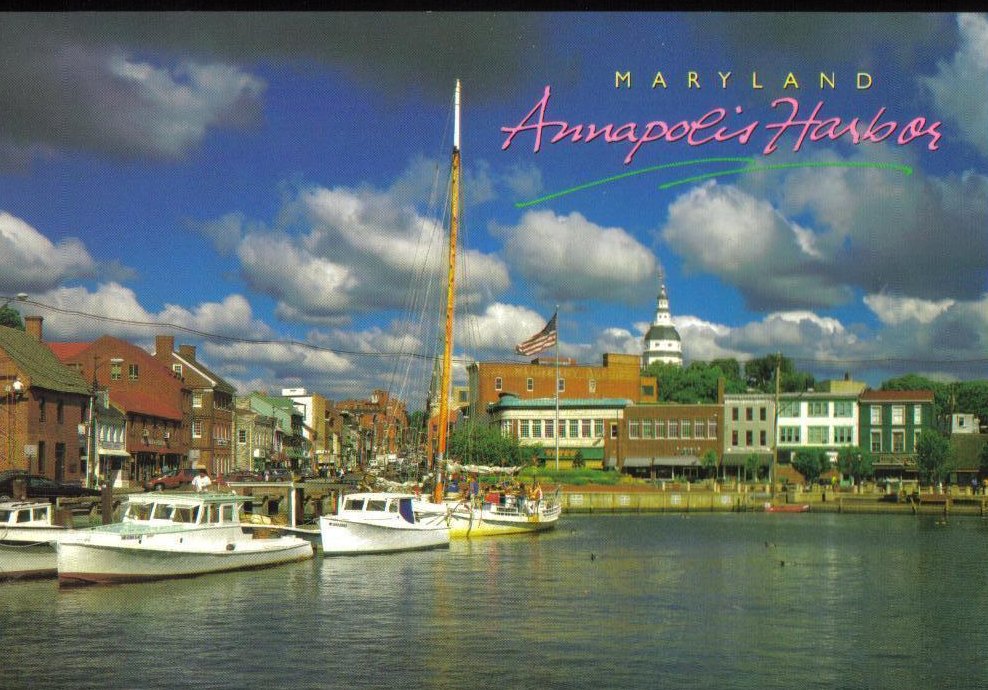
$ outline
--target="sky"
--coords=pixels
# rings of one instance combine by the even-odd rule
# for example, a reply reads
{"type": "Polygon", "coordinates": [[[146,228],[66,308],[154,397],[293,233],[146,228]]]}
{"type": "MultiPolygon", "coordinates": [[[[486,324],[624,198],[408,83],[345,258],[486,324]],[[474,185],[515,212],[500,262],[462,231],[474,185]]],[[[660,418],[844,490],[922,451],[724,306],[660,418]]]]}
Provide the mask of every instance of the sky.
{"type": "Polygon", "coordinates": [[[781,352],[820,379],[848,375],[871,384],[911,371],[945,381],[988,377],[988,16],[963,14],[547,13],[191,13],[2,14],[0,33],[0,295],[28,294],[18,311],[42,316],[48,341],[87,341],[108,333],[151,349],[158,332],[196,346],[199,359],[242,391],[303,387],[339,401],[384,388],[421,408],[438,342],[454,82],[461,79],[463,184],[454,354],[459,382],[469,361],[524,361],[513,346],[540,330],[559,305],[560,355],[598,365],[604,352],[640,353],[663,277],[687,362],[781,352]]]}

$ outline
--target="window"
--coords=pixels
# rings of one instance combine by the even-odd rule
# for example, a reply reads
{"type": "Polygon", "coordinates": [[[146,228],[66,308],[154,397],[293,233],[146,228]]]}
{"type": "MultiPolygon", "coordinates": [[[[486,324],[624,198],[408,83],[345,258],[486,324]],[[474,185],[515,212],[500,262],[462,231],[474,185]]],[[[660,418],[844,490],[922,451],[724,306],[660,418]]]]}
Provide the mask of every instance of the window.
{"type": "Polygon", "coordinates": [[[913,446],[912,448],[914,452],[917,449],[921,432],[921,431],[915,429],[913,439],[913,446]]]}
{"type": "Polygon", "coordinates": [[[56,421],[60,424],[64,423],[64,404],[62,400],[58,400],[56,404],[56,421]]]}
{"type": "Polygon", "coordinates": [[[192,438],[202,438],[202,420],[192,420],[192,438]]]}
{"type": "Polygon", "coordinates": [[[668,438],[673,439],[679,438],[678,422],[675,420],[668,420],[668,438]]]}
{"type": "Polygon", "coordinates": [[[881,405],[870,405],[870,423],[873,425],[880,425],[882,422],[881,405]]]}
{"type": "Polygon", "coordinates": [[[542,420],[535,419],[537,420],[532,420],[532,436],[535,438],[542,438],[542,420]]]}
{"type": "Polygon", "coordinates": [[[753,430],[747,430],[745,433],[745,445],[749,447],[753,445],[753,430]]]}
{"type": "Polygon", "coordinates": [[[666,438],[666,420],[656,420],[655,425],[655,435],[657,439],[662,439],[666,438]]]}
{"type": "Polygon", "coordinates": [[[128,374],[129,380],[134,381],[138,380],[139,374],[139,369],[138,364],[134,363],[128,366],[128,374]]]}
{"type": "Polygon", "coordinates": [[[810,426],[807,430],[807,443],[812,444],[821,445],[829,443],[829,427],[825,426],[810,426]]]}
{"type": "Polygon", "coordinates": [[[779,410],[779,417],[800,417],[800,405],[799,401],[793,400],[780,401],[779,410]]]}
{"type": "Polygon", "coordinates": [[[238,429],[238,444],[245,445],[247,441],[247,431],[244,429],[238,429]]]}
{"type": "Polygon", "coordinates": [[[639,438],[640,434],[640,422],[637,420],[629,420],[628,427],[628,434],[629,438],[634,439],[639,438]]]}
{"type": "Polygon", "coordinates": [[[45,474],[46,450],[46,446],[45,441],[39,439],[38,446],[38,465],[37,469],[39,474],[45,474]]]}
{"type": "Polygon", "coordinates": [[[913,421],[915,426],[922,426],[922,405],[916,404],[913,408],[913,421]]]}
{"type": "Polygon", "coordinates": [[[110,372],[110,376],[111,380],[121,380],[122,364],[119,362],[111,362],[110,372]]]}
{"type": "Polygon", "coordinates": [[[690,421],[685,419],[681,421],[680,430],[681,438],[686,439],[691,438],[691,428],[690,421]]]}
{"type": "Polygon", "coordinates": [[[531,393],[534,389],[534,379],[530,377],[526,379],[526,390],[531,393]]]}
{"type": "Polygon", "coordinates": [[[809,401],[808,406],[808,416],[813,417],[824,417],[829,415],[829,401],[809,401]]]}
{"type": "Polygon", "coordinates": [[[767,431],[763,429],[759,433],[759,445],[763,447],[767,445],[767,431]]]}
{"type": "Polygon", "coordinates": [[[751,407],[746,407],[745,412],[745,417],[746,421],[753,421],[754,419],[753,408],[751,407]]]}
{"type": "Polygon", "coordinates": [[[654,386],[650,385],[641,385],[642,398],[650,398],[654,396],[654,386]]]}
{"type": "Polygon", "coordinates": [[[567,438],[567,433],[568,425],[567,420],[561,420],[559,424],[559,438],[567,438]]]}
{"type": "Polygon", "coordinates": [[[739,421],[739,408],[735,407],[732,407],[732,420],[735,421],[739,421]]]}
{"type": "Polygon", "coordinates": [[[501,377],[495,377],[494,383],[494,387],[496,391],[501,391],[502,389],[503,382],[501,377]]]}
{"type": "Polygon", "coordinates": [[[572,438],[579,438],[579,420],[574,419],[569,421],[569,436],[572,438]]]}
{"type": "Polygon", "coordinates": [[[834,402],[834,417],[853,417],[853,408],[854,402],[850,400],[838,400],[834,402]]]}
{"type": "Polygon", "coordinates": [[[590,378],[588,382],[588,389],[590,393],[595,393],[596,391],[596,381],[594,378],[590,378]]]}
{"type": "Polygon", "coordinates": [[[39,398],[39,422],[46,422],[46,402],[44,398],[39,398]]]}
{"type": "Polygon", "coordinates": [[[604,419],[598,419],[594,421],[594,438],[603,438],[604,434],[604,419]]]}
{"type": "Polygon", "coordinates": [[[738,431],[736,430],[732,430],[731,443],[732,446],[737,447],[738,445],[738,431]]]}
{"type": "Polygon", "coordinates": [[[530,423],[528,419],[524,419],[520,421],[520,438],[526,438],[530,437],[530,423]]]}
{"type": "Polygon", "coordinates": [[[545,420],[545,438],[553,438],[555,434],[554,425],[554,420],[545,420]]]}
{"type": "Polygon", "coordinates": [[[203,399],[202,392],[200,391],[192,391],[192,408],[201,408],[203,399]]]}
{"type": "Polygon", "coordinates": [[[707,434],[708,438],[715,439],[717,436],[717,421],[715,417],[708,419],[707,425],[707,434]]]}
{"type": "Polygon", "coordinates": [[[587,438],[591,436],[591,419],[585,419],[581,421],[581,425],[582,437],[587,438]]]}
{"type": "Polygon", "coordinates": [[[174,363],[172,366],[172,371],[180,377],[182,376],[183,370],[182,364],[178,363],[174,363]]]}
{"type": "Polygon", "coordinates": [[[781,426],[779,429],[779,442],[789,444],[800,444],[800,427],[796,426],[781,426]]]}
{"type": "Polygon", "coordinates": [[[763,406],[759,408],[759,417],[760,421],[766,421],[767,419],[767,411],[766,407],[763,406]]]}
{"type": "Polygon", "coordinates": [[[705,422],[702,420],[696,419],[698,420],[694,420],[694,438],[705,438],[705,422]]]}
{"type": "Polygon", "coordinates": [[[612,422],[610,426],[610,433],[611,439],[618,439],[618,425],[616,422],[612,422]]]}
{"type": "Polygon", "coordinates": [[[872,431],[870,441],[870,449],[872,453],[877,453],[882,451],[882,436],[880,431],[872,431]]]}
{"type": "Polygon", "coordinates": [[[834,428],[834,444],[850,444],[854,442],[853,435],[853,427],[847,426],[838,426],[834,428]]]}
{"type": "Polygon", "coordinates": [[[558,392],[564,392],[565,390],[565,379],[561,377],[558,380],[558,392]]]}
{"type": "Polygon", "coordinates": [[[642,420],[642,439],[650,439],[654,438],[654,429],[653,420],[642,420]]]}
{"type": "Polygon", "coordinates": [[[905,432],[901,430],[892,431],[892,453],[900,453],[905,452],[905,432]]]}
{"type": "Polygon", "coordinates": [[[905,407],[902,405],[893,405],[891,409],[891,423],[894,425],[904,425],[905,413],[905,407]]]}

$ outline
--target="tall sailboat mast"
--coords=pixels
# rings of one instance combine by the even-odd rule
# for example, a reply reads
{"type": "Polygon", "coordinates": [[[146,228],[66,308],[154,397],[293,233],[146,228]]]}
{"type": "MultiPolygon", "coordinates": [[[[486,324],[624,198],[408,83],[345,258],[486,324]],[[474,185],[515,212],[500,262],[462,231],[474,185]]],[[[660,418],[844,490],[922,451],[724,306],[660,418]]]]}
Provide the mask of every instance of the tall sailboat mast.
{"type": "Polygon", "coordinates": [[[459,220],[460,172],[460,83],[457,79],[455,88],[454,103],[454,120],[450,200],[450,226],[448,256],[448,271],[443,355],[440,379],[439,417],[437,435],[437,452],[435,465],[437,492],[441,490],[442,463],[445,459],[449,418],[449,395],[451,380],[451,365],[453,342],[453,326],[455,299],[455,270],[457,239],[459,220]]]}

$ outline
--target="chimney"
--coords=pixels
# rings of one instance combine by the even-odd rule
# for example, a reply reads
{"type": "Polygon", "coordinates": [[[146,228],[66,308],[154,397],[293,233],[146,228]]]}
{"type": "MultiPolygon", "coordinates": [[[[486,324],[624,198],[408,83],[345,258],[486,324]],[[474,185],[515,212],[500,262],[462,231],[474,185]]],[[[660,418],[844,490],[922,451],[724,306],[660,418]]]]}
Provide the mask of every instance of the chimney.
{"type": "Polygon", "coordinates": [[[194,362],[196,358],[196,347],[191,345],[183,344],[179,346],[178,354],[184,359],[188,361],[194,362]]]}
{"type": "Polygon", "coordinates": [[[43,317],[39,316],[24,316],[25,332],[36,340],[40,342],[42,341],[43,328],[42,327],[43,317]]]}
{"type": "Polygon", "coordinates": [[[155,358],[161,361],[166,362],[170,361],[174,348],[174,336],[158,335],[155,338],[155,358]]]}

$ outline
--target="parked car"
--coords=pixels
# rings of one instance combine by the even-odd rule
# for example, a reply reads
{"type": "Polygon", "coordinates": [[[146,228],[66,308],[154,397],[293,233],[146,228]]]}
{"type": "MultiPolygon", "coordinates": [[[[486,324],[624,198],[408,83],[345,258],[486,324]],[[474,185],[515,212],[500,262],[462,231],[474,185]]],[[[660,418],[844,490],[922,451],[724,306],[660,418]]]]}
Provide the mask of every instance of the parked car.
{"type": "Polygon", "coordinates": [[[230,482],[251,482],[258,481],[262,478],[257,473],[249,470],[235,470],[231,472],[223,474],[221,474],[217,477],[217,483],[223,484],[230,482]]]}
{"type": "Polygon", "coordinates": [[[56,498],[69,497],[100,496],[100,490],[87,488],[78,483],[53,480],[45,476],[30,474],[22,470],[10,470],[0,473],[0,496],[13,497],[13,484],[16,479],[23,479],[26,483],[26,494],[28,498],[43,498],[51,500],[56,498]]]}
{"type": "Polygon", "coordinates": [[[181,469],[168,471],[145,482],[144,487],[146,491],[170,489],[174,489],[191,483],[194,478],[199,474],[199,470],[192,468],[179,468],[181,469]]]}

